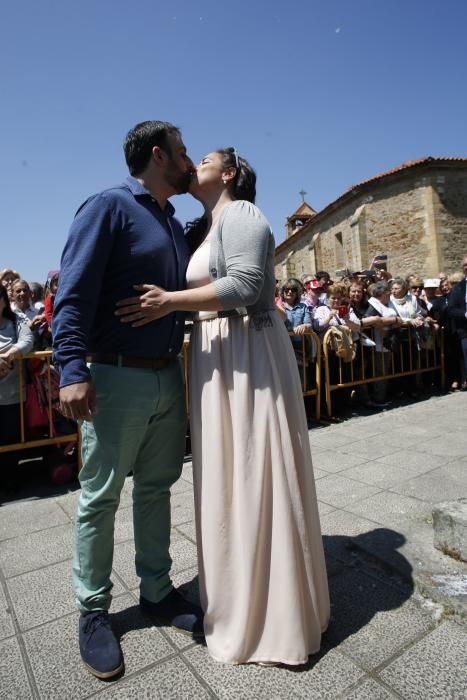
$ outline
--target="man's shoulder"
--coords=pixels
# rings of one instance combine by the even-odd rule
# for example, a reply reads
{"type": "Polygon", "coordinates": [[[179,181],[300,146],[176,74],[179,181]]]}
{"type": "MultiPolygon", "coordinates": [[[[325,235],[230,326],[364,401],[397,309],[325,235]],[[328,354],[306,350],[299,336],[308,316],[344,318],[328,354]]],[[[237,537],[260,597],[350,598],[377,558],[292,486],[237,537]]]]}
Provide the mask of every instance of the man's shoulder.
{"type": "Polygon", "coordinates": [[[117,202],[128,201],[131,194],[131,191],[127,184],[123,182],[123,183],[109,187],[91,195],[85,199],[79,207],[76,213],[77,214],[89,205],[93,204],[97,206],[100,204],[105,205],[113,204],[117,202]]]}

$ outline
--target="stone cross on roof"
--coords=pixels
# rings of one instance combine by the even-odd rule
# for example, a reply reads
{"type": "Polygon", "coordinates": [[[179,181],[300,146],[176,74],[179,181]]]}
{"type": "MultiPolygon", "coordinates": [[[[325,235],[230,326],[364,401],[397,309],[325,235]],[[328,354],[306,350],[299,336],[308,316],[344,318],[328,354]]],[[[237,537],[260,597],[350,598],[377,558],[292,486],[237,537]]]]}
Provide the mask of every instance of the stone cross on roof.
{"type": "Polygon", "coordinates": [[[305,202],[305,195],[308,193],[302,189],[299,193],[300,194],[302,198],[302,202],[305,202]]]}

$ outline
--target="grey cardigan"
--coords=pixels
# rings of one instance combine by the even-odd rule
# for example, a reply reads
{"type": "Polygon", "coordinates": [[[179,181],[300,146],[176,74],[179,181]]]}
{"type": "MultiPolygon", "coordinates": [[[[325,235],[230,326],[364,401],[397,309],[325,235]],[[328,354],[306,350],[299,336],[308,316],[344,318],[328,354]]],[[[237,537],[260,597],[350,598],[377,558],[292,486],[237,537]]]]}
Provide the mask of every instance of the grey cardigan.
{"type": "Polygon", "coordinates": [[[209,271],[210,278],[213,283],[224,310],[230,310],[245,306],[247,313],[251,315],[274,309],[275,278],[274,263],[275,242],[269,223],[258,208],[249,202],[241,200],[237,200],[226,206],[223,211],[212,237],[210,252],[209,271]]]}

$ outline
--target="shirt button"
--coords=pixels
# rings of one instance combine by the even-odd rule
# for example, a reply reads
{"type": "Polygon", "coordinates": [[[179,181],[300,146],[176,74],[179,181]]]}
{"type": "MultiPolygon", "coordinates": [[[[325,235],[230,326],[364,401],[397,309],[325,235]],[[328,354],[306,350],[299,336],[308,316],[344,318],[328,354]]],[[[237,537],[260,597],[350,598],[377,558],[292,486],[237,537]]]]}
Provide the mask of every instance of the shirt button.
{"type": "Polygon", "coordinates": [[[169,352],[172,352],[172,348],[169,348],[169,352]]]}

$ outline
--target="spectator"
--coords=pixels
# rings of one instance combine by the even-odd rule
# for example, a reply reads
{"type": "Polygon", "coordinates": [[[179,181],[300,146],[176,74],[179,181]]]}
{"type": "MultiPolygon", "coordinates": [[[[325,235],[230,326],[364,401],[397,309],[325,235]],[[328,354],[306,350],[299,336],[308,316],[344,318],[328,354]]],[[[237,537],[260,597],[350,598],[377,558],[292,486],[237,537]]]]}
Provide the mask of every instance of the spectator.
{"type": "Polygon", "coordinates": [[[448,313],[453,322],[454,329],[459,339],[462,353],[462,380],[461,391],[467,391],[467,256],[465,256],[462,263],[463,271],[463,280],[453,287],[448,304],[448,313]]]}
{"type": "Polygon", "coordinates": [[[31,300],[34,307],[41,313],[43,312],[45,308],[43,300],[44,291],[43,287],[40,283],[36,282],[29,283],[31,294],[31,300]]]}
{"type": "Polygon", "coordinates": [[[25,280],[17,279],[12,286],[12,291],[13,303],[10,305],[22,321],[26,322],[33,333],[34,337],[34,350],[44,349],[47,344],[45,337],[48,331],[48,325],[44,314],[39,312],[32,304],[30,289],[28,284],[25,280]]]}
{"type": "Polygon", "coordinates": [[[12,301],[11,294],[11,288],[14,281],[20,277],[18,272],[10,268],[6,268],[0,272],[0,285],[4,286],[7,290],[10,301],[12,301]]]}
{"type": "Polygon", "coordinates": [[[308,306],[300,300],[303,290],[301,283],[296,278],[291,278],[286,282],[282,288],[281,295],[282,305],[286,313],[285,325],[289,331],[293,331],[297,335],[303,335],[306,331],[311,329],[312,324],[310,312],[308,306]]]}
{"type": "Polygon", "coordinates": [[[315,277],[323,291],[320,293],[319,298],[320,304],[322,305],[326,304],[327,294],[328,287],[333,283],[328,272],[324,271],[320,271],[316,273],[315,277]]]}
{"type": "Polygon", "coordinates": [[[320,305],[320,295],[323,295],[324,289],[320,285],[320,281],[313,279],[309,279],[305,281],[304,287],[305,288],[301,298],[301,301],[306,304],[310,310],[310,314],[314,308],[320,305]]]}
{"type": "Polygon", "coordinates": [[[433,302],[430,312],[435,320],[443,330],[444,337],[445,366],[447,385],[454,391],[460,389],[462,372],[461,371],[462,358],[460,345],[458,336],[454,329],[449,316],[449,300],[451,295],[452,285],[447,277],[440,281],[439,290],[441,295],[436,297],[433,302]]]}
{"type": "MultiPolygon", "coordinates": [[[[379,281],[372,286],[372,295],[369,301],[366,316],[375,329],[374,338],[376,344],[375,351],[375,375],[385,375],[389,372],[391,365],[394,331],[402,322],[393,308],[389,306],[390,296],[389,285],[384,281],[379,281]]],[[[386,400],[387,390],[387,379],[373,383],[374,406],[383,407],[387,406],[386,400]]]]}
{"type": "MultiPolygon", "coordinates": [[[[33,344],[33,338],[32,333],[27,324],[21,321],[11,308],[6,286],[0,284],[0,445],[13,444],[19,442],[21,437],[20,424],[20,401],[24,401],[24,395],[20,397],[18,382],[18,363],[14,362],[15,358],[32,350],[33,344]]],[[[18,484],[17,468],[18,464],[18,452],[8,452],[1,455],[0,483],[4,489],[14,489],[18,484]]]]}
{"type": "MultiPolygon", "coordinates": [[[[404,372],[415,368],[415,349],[420,349],[422,342],[422,332],[425,322],[422,309],[416,297],[409,292],[407,283],[403,278],[397,277],[393,281],[390,300],[390,305],[396,312],[403,322],[397,333],[397,338],[401,352],[395,352],[396,372],[404,372]]],[[[406,393],[414,399],[418,396],[416,387],[419,381],[415,376],[409,376],[406,381],[398,380],[398,394],[406,393]]]]}
{"type": "Polygon", "coordinates": [[[52,273],[48,281],[48,286],[49,292],[46,297],[45,302],[45,307],[44,311],[45,315],[50,330],[51,332],[52,324],[53,310],[55,297],[58,289],[59,276],[59,272],[57,271],[52,273]]]}
{"type": "Polygon", "coordinates": [[[355,332],[359,332],[361,324],[359,320],[346,301],[346,290],[344,286],[340,284],[333,284],[327,288],[327,297],[326,304],[315,308],[313,315],[313,326],[322,339],[330,326],[345,325],[355,332]]]}

